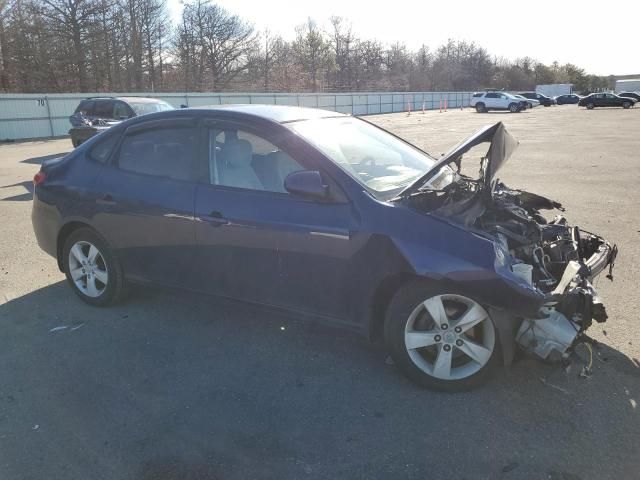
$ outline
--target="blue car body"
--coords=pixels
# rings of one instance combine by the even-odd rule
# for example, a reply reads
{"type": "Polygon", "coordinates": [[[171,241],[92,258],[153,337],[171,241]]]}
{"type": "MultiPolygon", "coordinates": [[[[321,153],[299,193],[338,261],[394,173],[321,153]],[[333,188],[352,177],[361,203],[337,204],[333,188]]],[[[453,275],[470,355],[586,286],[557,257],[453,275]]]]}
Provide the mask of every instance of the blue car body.
{"type": "Polygon", "coordinates": [[[380,337],[386,304],[401,285],[417,278],[444,285],[477,299],[491,309],[518,317],[535,317],[546,296],[529,285],[496,259],[496,243],[490,235],[436,212],[424,212],[405,200],[378,199],[347,173],[288,126],[295,120],[336,116],[335,112],[287,107],[239,106],[214,108],[176,110],[130,119],[87,141],[64,158],[47,161],[41,166],[47,180],[35,187],[32,220],[38,243],[45,252],[57,258],[62,271],[61,253],[65,238],[75,229],[87,225],[104,238],[121,263],[127,281],[151,283],[288,309],[352,328],[374,339],[380,337]],[[205,156],[203,128],[220,122],[249,128],[286,147],[307,170],[319,171],[333,193],[330,201],[316,201],[288,194],[215,186],[201,180],[197,159],[205,156]],[[152,128],[177,122],[192,125],[199,134],[194,142],[194,176],[181,180],[149,176],[123,171],[110,160],[95,161],[93,148],[112,139],[114,151],[122,137],[139,128],[152,128]]]}

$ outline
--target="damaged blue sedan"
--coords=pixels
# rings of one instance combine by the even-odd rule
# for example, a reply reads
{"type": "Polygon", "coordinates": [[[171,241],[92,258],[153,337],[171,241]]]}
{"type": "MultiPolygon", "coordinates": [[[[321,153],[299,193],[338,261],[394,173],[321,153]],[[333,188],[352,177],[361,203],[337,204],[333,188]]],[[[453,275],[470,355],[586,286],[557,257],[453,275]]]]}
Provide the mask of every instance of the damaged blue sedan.
{"type": "Polygon", "coordinates": [[[63,158],[45,161],[34,179],[33,224],[40,247],[55,258],[74,292],[89,305],[105,306],[122,299],[129,283],[154,284],[232,298],[289,311],[349,328],[385,344],[397,367],[415,383],[433,389],[454,391],[477,386],[499,365],[512,363],[517,347],[548,360],[561,360],[582,340],[592,321],[605,321],[606,312],[591,282],[596,275],[613,266],[618,249],[603,238],[571,225],[563,216],[561,204],[529,192],[507,188],[496,176],[517,145],[501,123],[485,128],[438,159],[365,120],[324,110],[260,105],[239,105],[163,112],[127,120],[94,137],[63,158]],[[474,148],[486,148],[475,176],[463,172],[463,157],[474,148]],[[555,210],[557,215],[548,219],[541,212],[555,210]]]}

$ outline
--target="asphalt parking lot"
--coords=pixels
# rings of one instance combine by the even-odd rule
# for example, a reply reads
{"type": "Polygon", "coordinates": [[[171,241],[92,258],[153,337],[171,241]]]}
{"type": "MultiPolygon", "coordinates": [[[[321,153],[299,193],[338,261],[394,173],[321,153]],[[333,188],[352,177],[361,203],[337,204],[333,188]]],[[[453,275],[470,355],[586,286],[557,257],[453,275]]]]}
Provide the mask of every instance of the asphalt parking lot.
{"type": "Polygon", "coordinates": [[[0,475],[0,479],[125,479],[160,480],[293,478],[298,479],[540,479],[569,480],[637,478],[640,467],[640,217],[640,108],[583,110],[569,105],[516,113],[460,111],[394,114],[367,118],[438,155],[483,125],[502,120],[521,145],[500,176],[505,183],[545,195],[564,203],[570,220],[617,243],[620,250],[613,284],[603,277],[596,283],[605,301],[610,321],[589,331],[600,342],[591,378],[580,378],[577,364],[567,371],[526,358],[498,374],[485,387],[469,393],[449,395],[420,390],[388,365],[385,353],[355,335],[301,320],[284,313],[189,294],[137,288],[126,303],[107,309],[89,308],[74,296],[52,259],[38,249],[31,227],[31,180],[42,160],[71,150],[69,139],[0,144],[0,475]]]}

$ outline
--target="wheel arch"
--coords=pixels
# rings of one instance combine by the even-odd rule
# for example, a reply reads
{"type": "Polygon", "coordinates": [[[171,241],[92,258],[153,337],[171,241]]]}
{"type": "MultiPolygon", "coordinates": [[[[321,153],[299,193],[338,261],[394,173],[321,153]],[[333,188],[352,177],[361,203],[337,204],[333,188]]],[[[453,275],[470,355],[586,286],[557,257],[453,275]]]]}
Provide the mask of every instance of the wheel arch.
{"type": "Polygon", "coordinates": [[[506,367],[512,364],[515,354],[515,334],[520,324],[522,319],[507,311],[495,307],[457,283],[445,280],[441,281],[432,279],[413,273],[398,273],[382,280],[376,289],[371,300],[369,326],[369,340],[373,343],[379,343],[384,342],[384,333],[386,314],[391,301],[396,293],[405,286],[414,282],[423,284],[426,288],[437,285],[451,290],[480,302],[487,310],[493,321],[497,332],[497,341],[504,366],[506,367]]]}
{"type": "Polygon", "coordinates": [[[64,272],[63,258],[63,248],[67,238],[75,231],[81,228],[86,228],[90,229],[99,235],[99,234],[91,225],[87,223],[82,221],[75,220],[64,224],[58,233],[56,241],[56,256],[58,267],[61,272],[64,272]]]}
{"type": "Polygon", "coordinates": [[[395,294],[405,285],[414,282],[422,282],[426,284],[436,283],[434,281],[414,273],[403,272],[388,276],[381,281],[375,289],[370,302],[370,310],[368,330],[369,340],[373,343],[378,343],[384,340],[384,326],[387,310],[390,303],[395,294]]]}

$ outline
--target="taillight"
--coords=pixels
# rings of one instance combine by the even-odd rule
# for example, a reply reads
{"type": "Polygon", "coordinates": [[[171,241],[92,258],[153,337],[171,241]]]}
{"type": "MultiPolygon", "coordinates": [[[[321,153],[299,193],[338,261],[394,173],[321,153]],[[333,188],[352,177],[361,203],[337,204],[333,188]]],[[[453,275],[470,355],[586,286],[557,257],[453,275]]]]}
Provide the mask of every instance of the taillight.
{"type": "Polygon", "coordinates": [[[37,186],[41,184],[45,181],[46,177],[46,174],[42,171],[40,171],[34,176],[33,181],[34,185],[37,186]]]}

